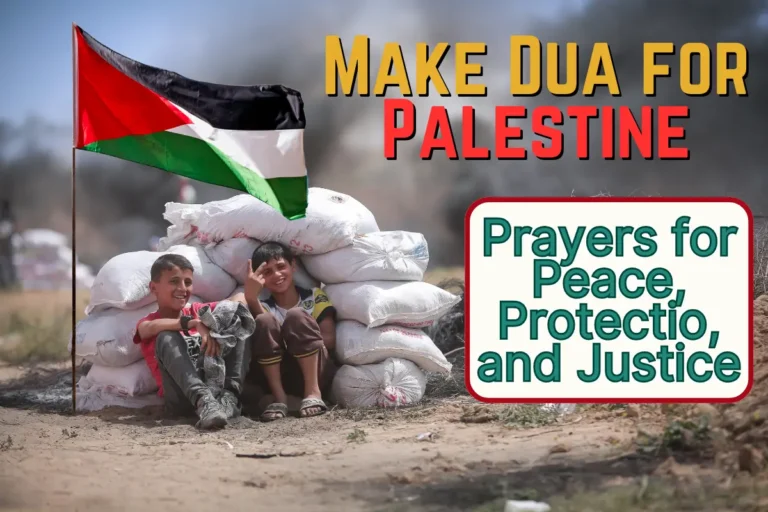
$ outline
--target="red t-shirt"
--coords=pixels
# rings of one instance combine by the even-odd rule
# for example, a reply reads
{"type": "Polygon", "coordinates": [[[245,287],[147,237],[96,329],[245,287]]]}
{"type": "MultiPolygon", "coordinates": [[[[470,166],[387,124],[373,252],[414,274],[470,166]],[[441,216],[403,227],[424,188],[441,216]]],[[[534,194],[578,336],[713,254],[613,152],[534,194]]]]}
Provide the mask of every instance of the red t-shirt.
{"type": "MultiPolygon", "coordinates": [[[[162,318],[157,311],[144,317],[137,323],[133,341],[135,344],[139,344],[145,360],[150,370],[158,385],[158,396],[162,397],[164,395],[163,390],[163,384],[158,362],[156,358],[155,351],[156,336],[145,340],[141,339],[138,332],[138,328],[143,322],[150,321],[162,318]]],[[[188,307],[182,309],[180,316],[190,316],[194,318],[198,318],[199,309],[208,304],[213,310],[217,303],[212,303],[195,303],[188,307]]],[[[188,332],[191,334],[196,334],[197,330],[191,328],[188,332]]]]}

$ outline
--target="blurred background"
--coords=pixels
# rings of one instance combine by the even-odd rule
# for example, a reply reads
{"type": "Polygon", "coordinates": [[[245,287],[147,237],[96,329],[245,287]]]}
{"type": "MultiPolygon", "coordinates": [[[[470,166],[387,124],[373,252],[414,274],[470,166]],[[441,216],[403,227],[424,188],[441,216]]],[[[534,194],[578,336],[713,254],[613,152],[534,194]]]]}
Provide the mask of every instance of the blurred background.
{"type": "MultiPolygon", "coordinates": [[[[764,1],[543,0],[539,2],[489,0],[480,4],[457,0],[366,2],[323,1],[257,2],[250,0],[181,0],[114,2],[87,0],[4,0],[0,6],[0,64],[5,71],[0,82],[0,203],[0,216],[11,220],[17,234],[32,229],[49,229],[70,237],[70,162],[72,102],[71,22],[76,22],[102,43],[131,58],[200,80],[233,84],[280,83],[299,90],[304,96],[307,117],[306,154],[311,185],[329,188],[352,195],[373,210],[381,228],[424,232],[430,244],[431,267],[462,265],[463,215],[470,202],[485,195],[728,195],[744,199],[757,215],[768,214],[765,119],[768,112],[768,3],[764,1]],[[489,55],[474,60],[483,62],[488,98],[418,98],[418,123],[423,130],[430,105],[445,104],[453,115],[454,133],[460,138],[460,109],[468,103],[477,106],[478,142],[488,144],[493,140],[493,107],[498,104],[622,104],[629,105],[688,104],[692,115],[685,123],[692,158],[686,162],[574,160],[573,134],[566,134],[566,157],[554,162],[449,161],[439,154],[431,162],[418,159],[420,135],[399,147],[397,162],[383,158],[382,98],[326,97],[324,93],[324,39],[327,34],[339,34],[347,46],[358,33],[371,36],[373,74],[384,42],[400,42],[409,67],[414,65],[415,42],[485,41],[489,55]],[[609,41],[624,97],[614,100],[601,91],[596,98],[551,98],[546,92],[534,99],[516,99],[509,95],[509,35],[517,33],[535,34],[543,41],[580,42],[582,79],[593,42],[609,41]],[[672,65],[672,78],[658,80],[660,91],[655,99],[642,96],[642,45],[644,41],[704,42],[731,41],[745,42],[749,51],[748,98],[687,98],[678,91],[678,56],[659,60],[672,65]]],[[[117,253],[151,248],[153,238],[165,235],[166,223],[162,218],[165,202],[182,200],[204,202],[229,197],[235,192],[198,183],[184,183],[178,176],[82,151],[78,154],[77,201],[78,256],[94,272],[117,253]]],[[[452,51],[441,68],[450,90],[454,88],[452,51]]]]}

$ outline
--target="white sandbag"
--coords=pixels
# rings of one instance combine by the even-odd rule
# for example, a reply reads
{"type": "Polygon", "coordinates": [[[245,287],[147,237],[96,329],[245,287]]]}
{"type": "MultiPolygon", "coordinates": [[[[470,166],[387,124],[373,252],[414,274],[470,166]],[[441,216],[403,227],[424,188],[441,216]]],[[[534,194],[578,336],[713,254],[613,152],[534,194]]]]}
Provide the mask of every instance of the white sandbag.
{"type": "Polygon", "coordinates": [[[448,374],[453,366],[424,331],[396,326],[383,326],[369,329],[364,325],[355,321],[341,321],[337,324],[336,333],[336,356],[341,364],[356,365],[363,365],[379,363],[389,358],[398,358],[407,360],[417,364],[423,371],[448,374]]]}
{"type": "Polygon", "coordinates": [[[76,407],[78,411],[85,412],[90,412],[99,411],[109,407],[116,407],[134,409],[141,409],[147,407],[158,406],[162,406],[164,402],[163,398],[154,393],[147,395],[134,396],[120,395],[115,394],[107,388],[89,385],[83,376],[78,383],[78,387],[76,395],[76,407]]]}
{"type": "Polygon", "coordinates": [[[428,243],[422,234],[403,231],[390,231],[365,234],[354,239],[352,245],[319,255],[307,255],[302,258],[304,265],[311,274],[324,283],[329,284],[382,280],[399,281],[422,281],[429,261],[428,243]]]}
{"type": "MultiPolygon", "coordinates": [[[[109,260],[99,271],[91,288],[90,302],[86,309],[86,314],[111,308],[131,310],[141,308],[155,301],[155,297],[150,294],[149,286],[151,265],[163,252],[137,251],[118,255],[109,260]]],[[[236,286],[235,280],[221,268],[212,263],[201,247],[187,246],[174,246],[166,252],[179,254],[187,258],[193,266],[194,272],[193,290],[195,294],[205,301],[215,301],[227,298],[236,286]]]]}
{"type": "MultiPolygon", "coordinates": [[[[263,243],[250,238],[234,238],[216,244],[212,244],[206,247],[205,251],[213,263],[223,269],[235,279],[238,285],[243,285],[247,277],[247,264],[256,248],[263,243]]],[[[294,275],[294,281],[297,286],[309,289],[320,286],[320,282],[312,276],[308,274],[301,261],[295,258],[296,268],[294,275]]]]}
{"type": "MultiPolygon", "coordinates": [[[[122,367],[134,363],[143,357],[139,345],[133,343],[136,326],[140,319],[157,310],[156,302],[135,310],[122,310],[114,308],[95,312],[76,324],[76,355],[95,364],[110,367],[122,367]]],[[[71,351],[71,335],[69,349],[71,351]]]]}
{"type": "Polygon", "coordinates": [[[173,224],[168,229],[168,236],[160,240],[158,248],[162,251],[175,244],[186,243],[193,239],[204,245],[234,238],[248,237],[259,240],[280,242],[301,254],[320,254],[351,244],[355,236],[379,230],[373,215],[364,205],[348,195],[321,188],[313,187],[308,190],[308,205],[305,218],[291,221],[265,203],[248,194],[241,194],[225,200],[210,202],[203,205],[180,205],[176,203],[167,204],[164,218],[173,224]]]}
{"type": "Polygon", "coordinates": [[[239,286],[244,284],[247,274],[247,262],[251,257],[254,251],[262,242],[249,238],[233,238],[216,243],[213,243],[206,246],[205,251],[213,263],[220,267],[234,278],[239,286]]]}
{"type": "Polygon", "coordinates": [[[107,367],[99,365],[93,365],[86,376],[84,385],[84,389],[99,388],[118,396],[137,396],[146,395],[158,391],[158,386],[144,358],[126,367],[107,367]]]}
{"type": "MultiPolygon", "coordinates": [[[[133,310],[124,310],[113,308],[95,312],[78,322],[76,326],[76,355],[94,364],[111,367],[120,367],[130,365],[143,357],[139,345],[132,343],[137,323],[144,317],[157,310],[157,304],[154,302],[146,306],[133,310]]],[[[198,296],[191,296],[188,305],[203,302],[198,296]]],[[[70,333],[68,351],[71,351],[71,343],[72,337],[70,333]]]]}
{"type": "Polygon", "coordinates": [[[370,282],[333,284],[323,287],[337,311],[339,320],[355,320],[369,327],[376,327],[387,324],[415,328],[428,327],[460,301],[460,297],[431,284],[423,282],[370,281],[370,282]]]}
{"type": "Polygon", "coordinates": [[[380,363],[361,366],[345,365],[338,369],[332,384],[332,401],[343,407],[353,408],[392,407],[414,405],[421,400],[425,392],[427,380],[425,374],[413,363],[404,359],[391,358],[380,363]]]}

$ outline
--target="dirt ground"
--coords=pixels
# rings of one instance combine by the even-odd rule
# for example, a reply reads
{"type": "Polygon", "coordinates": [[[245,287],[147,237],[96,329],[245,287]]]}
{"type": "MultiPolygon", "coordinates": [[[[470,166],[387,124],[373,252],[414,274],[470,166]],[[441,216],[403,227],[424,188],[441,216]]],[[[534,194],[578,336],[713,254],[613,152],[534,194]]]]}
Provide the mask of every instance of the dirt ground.
{"type": "MultiPolygon", "coordinates": [[[[535,429],[511,429],[496,421],[485,422],[488,410],[467,397],[429,401],[411,410],[361,412],[334,410],[322,417],[306,419],[291,418],[266,425],[243,418],[221,432],[199,433],[190,422],[165,418],[160,410],[112,410],[74,416],[66,413],[42,413],[26,409],[0,408],[0,464],[0,508],[11,510],[212,510],[222,505],[228,510],[386,510],[398,504],[437,510],[467,510],[461,503],[440,503],[440,494],[420,491],[419,486],[438,485],[491,473],[508,474],[555,462],[604,460],[631,452],[638,420],[613,414],[608,420],[576,413],[561,423],[535,429]]],[[[20,370],[5,367],[3,377],[19,377],[20,370]]],[[[480,496],[467,496],[469,503],[487,501],[483,491],[480,496]]],[[[488,500],[506,492],[501,488],[489,491],[488,500]]],[[[653,418],[646,427],[659,426],[653,418]]]]}
{"type": "MultiPolygon", "coordinates": [[[[429,398],[417,407],[394,410],[356,411],[336,409],[316,419],[291,418],[265,425],[243,417],[221,432],[196,432],[192,420],[169,419],[159,409],[111,410],[73,416],[68,412],[26,407],[0,400],[0,510],[181,510],[382,511],[503,511],[505,499],[534,499],[552,504],[552,511],[634,511],[645,510],[768,511],[768,481],[765,470],[768,441],[768,297],[756,300],[755,321],[756,366],[754,392],[738,405],[669,408],[656,405],[585,406],[556,421],[529,428],[518,408],[483,405],[466,396],[429,398]]],[[[29,369],[0,365],[0,391],[12,383],[22,386],[29,369]]],[[[55,372],[57,365],[37,372],[55,372]]]]}

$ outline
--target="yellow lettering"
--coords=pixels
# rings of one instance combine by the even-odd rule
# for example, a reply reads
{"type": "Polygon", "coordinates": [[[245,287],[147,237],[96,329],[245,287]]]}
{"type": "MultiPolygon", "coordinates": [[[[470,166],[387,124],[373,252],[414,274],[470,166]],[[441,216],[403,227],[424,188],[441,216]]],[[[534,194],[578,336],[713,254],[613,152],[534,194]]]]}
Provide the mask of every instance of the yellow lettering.
{"type": "Polygon", "coordinates": [[[703,96],[709,94],[711,87],[711,53],[709,47],[703,43],[686,43],[681,47],[680,64],[680,87],[682,92],[690,96],[703,96]],[[699,76],[696,83],[693,82],[692,71],[692,59],[694,55],[699,55],[699,76]]]}
{"type": "Polygon", "coordinates": [[[326,94],[334,97],[337,93],[337,80],[340,80],[342,92],[347,96],[352,96],[356,79],[359,75],[358,93],[362,96],[367,96],[369,92],[369,66],[370,44],[369,38],[363,35],[355,36],[350,57],[350,67],[347,66],[340,36],[327,35],[326,40],[325,64],[326,72],[326,94]]]}
{"type": "Polygon", "coordinates": [[[510,94],[518,96],[534,96],[540,93],[541,89],[541,44],[538,38],[528,35],[518,35],[510,37],[510,94]],[[529,52],[529,83],[524,83],[523,78],[523,48],[528,48],[529,52]]]}
{"type": "Polygon", "coordinates": [[[643,51],[644,53],[643,76],[643,91],[646,96],[655,96],[656,92],[656,76],[665,77],[670,76],[670,67],[665,64],[657,64],[655,58],[657,54],[674,54],[675,50],[674,44],[670,42],[662,43],[645,43],[643,51]]]}
{"type": "Polygon", "coordinates": [[[488,46],[484,43],[471,43],[461,42],[456,44],[456,61],[455,65],[456,85],[456,94],[460,96],[485,96],[487,92],[485,84],[470,84],[468,80],[470,76],[482,76],[483,72],[482,64],[478,63],[468,63],[468,55],[486,55],[488,46]]]}
{"type": "Polygon", "coordinates": [[[609,46],[604,42],[599,42],[594,44],[587,72],[584,83],[583,94],[586,96],[593,96],[596,86],[601,85],[607,86],[612,96],[620,96],[620,90],[618,80],[615,71],[609,46]],[[599,74],[602,66],[605,74],[599,74]]]}
{"type": "Polygon", "coordinates": [[[401,46],[396,43],[389,42],[385,43],[374,89],[375,96],[385,96],[387,86],[397,86],[403,96],[411,96],[411,90],[408,77],[401,46]],[[394,70],[394,74],[389,74],[394,70]]]}
{"type": "Polygon", "coordinates": [[[748,53],[746,47],[740,43],[717,43],[717,94],[721,96],[727,96],[729,92],[729,82],[733,82],[734,88],[738,96],[747,96],[747,91],[745,81],[748,71],[748,53]],[[728,68],[728,56],[733,53],[736,57],[736,68],[728,68]]]}
{"type": "Polygon", "coordinates": [[[570,42],[566,44],[566,64],[565,83],[559,82],[560,74],[559,44],[551,42],[547,44],[547,89],[551,94],[559,96],[569,96],[575,94],[578,88],[578,45],[574,42],[570,42]]]}
{"type": "Polygon", "coordinates": [[[430,56],[429,51],[428,43],[417,43],[416,54],[416,75],[417,83],[416,91],[419,96],[428,96],[430,79],[441,96],[450,96],[450,92],[439,70],[439,66],[446,55],[450,47],[447,43],[439,42],[430,56]]]}

